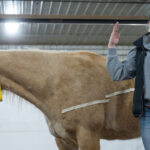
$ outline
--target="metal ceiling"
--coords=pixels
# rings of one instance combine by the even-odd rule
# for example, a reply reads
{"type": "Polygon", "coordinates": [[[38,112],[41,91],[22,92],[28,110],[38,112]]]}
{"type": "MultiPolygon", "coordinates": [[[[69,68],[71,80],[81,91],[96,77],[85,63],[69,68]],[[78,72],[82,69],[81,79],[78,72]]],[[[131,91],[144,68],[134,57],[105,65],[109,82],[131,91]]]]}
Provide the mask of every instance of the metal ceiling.
{"type": "MultiPolygon", "coordinates": [[[[147,0],[139,1],[141,0],[133,0],[135,1],[127,0],[126,1],[120,0],[90,0],[63,0],[65,1],[57,0],[42,0],[44,1],[36,0],[23,0],[17,1],[19,0],[10,1],[6,0],[4,1],[0,1],[0,15],[40,15],[41,17],[45,15],[69,16],[87,16],[91,17],[104,16],[134,17],[138,16],[143,18],[149,14],[150,14],[150,2],[147,0]]],[[[111,33],[114,25],[114,23],[108,24],[109,23],[89,24],[85,24],[77,23],[78,24],[69,23],[21,23],[19,27],[19,33],[15,35],[11,36],[7,34],[4,28],[4,23],[0,23],[0,45],[6,44],[41,45],[45,45],[43,44],[50,45],[107,45],[111,33]]],[[[119,45],[132,45],[132,42],[142,35],[147,31],[147,24],[120,24],[119,31],[121,35],[119,45]]]]}

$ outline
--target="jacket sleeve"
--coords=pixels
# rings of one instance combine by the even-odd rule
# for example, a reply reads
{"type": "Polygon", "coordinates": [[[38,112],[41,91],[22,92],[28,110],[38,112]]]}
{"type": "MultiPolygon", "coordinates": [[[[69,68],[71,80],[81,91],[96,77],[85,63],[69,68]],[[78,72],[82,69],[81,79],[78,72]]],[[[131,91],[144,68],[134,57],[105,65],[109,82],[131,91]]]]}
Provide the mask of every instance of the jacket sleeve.
{"type": "Polygon", "coordinates": [[[136,52],[136,47],[135,47],[129,51],[126,57],[127,58],[122,61],[120,61],[118,57],[116,48],[108,48],[108,52],[107,56],[106,65],[107,70],[113,81],[118,81],[130,79],[134,78],[136,75],[136,64],[135,60],[136,52]]]}

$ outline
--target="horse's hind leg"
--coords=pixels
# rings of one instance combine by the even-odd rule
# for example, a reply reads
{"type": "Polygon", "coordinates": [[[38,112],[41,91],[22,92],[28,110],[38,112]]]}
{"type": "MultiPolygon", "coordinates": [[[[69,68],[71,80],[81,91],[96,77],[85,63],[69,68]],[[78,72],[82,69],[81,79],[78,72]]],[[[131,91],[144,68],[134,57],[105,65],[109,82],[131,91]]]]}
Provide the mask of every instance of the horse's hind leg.
{"type": "Polygon", "coordinates": [[[77,133],[77,137],[78,145],[80,149],[81,150],[100,150],[100,146],[99,137],[96,133],[90,130],[83,128],[85,127],[80,126],[78,129],[77,133]]]}
{"type": "Polygon", "coordinates": [[[60,150],[78,150],[78,146],[75,144],[69,141],[64,140],[60,138],[55,138],[56,143],[59,149],[60,150]]]}

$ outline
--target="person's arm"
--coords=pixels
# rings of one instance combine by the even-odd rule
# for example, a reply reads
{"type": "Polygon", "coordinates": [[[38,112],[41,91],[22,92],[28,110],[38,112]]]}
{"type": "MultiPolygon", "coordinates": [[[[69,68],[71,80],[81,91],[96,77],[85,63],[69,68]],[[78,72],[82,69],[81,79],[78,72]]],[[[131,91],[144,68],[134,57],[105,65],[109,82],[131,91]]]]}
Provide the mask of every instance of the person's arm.
{"type": "Polygon", "coordinates": [[[113,48],[108,48],[108,53],[106,62],[106,66],[107,70],[109,73],[113,81],[118,81],[130,79],[134,78],[136,75],[136,64],[135,60],[136,52],[136,47],[135,47],[129,51],[127,55],[125,60],[121,61],[120,61],[118,57],[116,48],[115,47],[113,48]]]}

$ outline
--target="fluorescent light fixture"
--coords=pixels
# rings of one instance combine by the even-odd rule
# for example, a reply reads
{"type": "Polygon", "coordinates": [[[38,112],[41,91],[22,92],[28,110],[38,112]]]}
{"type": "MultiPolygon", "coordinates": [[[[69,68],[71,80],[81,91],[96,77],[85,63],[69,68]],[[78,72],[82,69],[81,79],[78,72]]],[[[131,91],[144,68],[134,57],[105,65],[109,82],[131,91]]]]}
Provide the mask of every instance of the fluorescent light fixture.
{"type": "MultiPolygon", "coordinates": [[[[4,10],[5,14],[12,14],[10,15],[14,14],[17,14],[17,3],[14,1],[6,1],[6,6],[5,4],[4,10]]],[[[17,33],[17,32],[19,28],[19,23],[15,22],[16,21],[12,21],[10,22],[6,22],[5,25],[6,32],[9,34],[13,34],[17,33]]]]}
{"type": "Polygon", "coordinates": [[[15,22],[7,22],[9,23],[5,23],[5,28],[7,33],[12,34],[14,34],[18,32],[19,27],[19,23],[15,22]]]}

